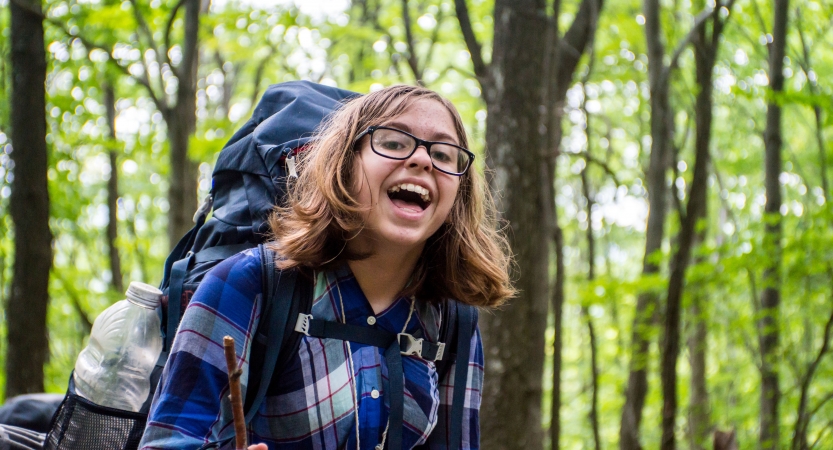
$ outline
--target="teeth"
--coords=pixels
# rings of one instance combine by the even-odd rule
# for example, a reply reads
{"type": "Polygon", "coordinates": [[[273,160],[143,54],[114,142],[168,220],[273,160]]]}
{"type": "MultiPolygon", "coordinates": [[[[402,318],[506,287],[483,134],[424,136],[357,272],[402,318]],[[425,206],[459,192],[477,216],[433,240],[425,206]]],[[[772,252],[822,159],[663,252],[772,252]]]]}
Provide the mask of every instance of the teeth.
{"type": "Polygon", "coordinates": [[[409,183],[402,183],[404,184],[395,185],[388,189],[390,193],[397,192],[401,190],[405,190],[419,194],[424,202],[429,203],[431,202],[429,190],[420,186],[409,183]]]}

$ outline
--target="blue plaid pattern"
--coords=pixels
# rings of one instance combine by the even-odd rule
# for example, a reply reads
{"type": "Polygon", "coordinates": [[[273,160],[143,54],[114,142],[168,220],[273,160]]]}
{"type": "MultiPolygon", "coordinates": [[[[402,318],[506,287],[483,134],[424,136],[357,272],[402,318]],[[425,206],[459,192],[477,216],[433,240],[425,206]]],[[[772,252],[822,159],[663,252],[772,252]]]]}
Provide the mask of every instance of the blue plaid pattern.
{"type": "MultiPolygon", "coordinates": [[[[232,448],[233,427],[222,339],[226,334],[234,337],[243,372],[242,381],[245,397],[250,346],[262,312],[260,251],[253,249],[229,258],[207,274],[187,308],[155,395],[141,449],[195,449],[209,443],[224,442],[223,448],[232,448]]],[[[381,441],[388,417],[388,375],[383,349],[344,341],[303,336],[297,352],[284,367],[276,369],[280,382],[278,391],[266,398],[248,428],[249,443],[267,443],[270,449],[374,449],[381,441]]],[[[368,316],[376,317],[375,327],[398,334],[405,325],[408,333],[437,341],[441,317],[437,306],[417,300],[413,316],[406,325],[411,301],[403,296],[379,314],[374,313],[346,264],[339,269],[316,274],[312,315],[319,319],[341,321],[341,297],[347,323],[368,327],[368,316]]],[[[434,363],[409,355],[403,358],[405,382],[403,448],[409,449],[425,443],[429,449],[449,450],[450,413],[454,387],[454,364],[440,381],[434,363]]],[[[479,412],[483,374],[483,354],[479,332],[476,328],[473,337],[463,421],[463,441],[461,449],[479,449],[479,412]]]]}

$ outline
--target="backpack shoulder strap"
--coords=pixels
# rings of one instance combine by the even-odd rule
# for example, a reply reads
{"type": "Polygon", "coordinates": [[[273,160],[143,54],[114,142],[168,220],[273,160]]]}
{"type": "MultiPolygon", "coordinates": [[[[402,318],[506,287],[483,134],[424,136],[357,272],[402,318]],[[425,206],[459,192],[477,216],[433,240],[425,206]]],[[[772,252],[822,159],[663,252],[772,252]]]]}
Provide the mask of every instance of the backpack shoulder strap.
{"type": "Polygon", "coordinates": [[[264,304],[260,322],[255,333],[255,340],[262,339],[266,342],[253,342],[260,345],[264,349],[263,358],[252,356],[250,363],[250,372],[244,408],[246,423],[249,423],[256,413],[264,399],[280,355],[286,329],[289,322],[290,311],[293,303],[298,301],[295,287],[298,275],[296,270],[278,271],[275,266],[275,254],[261,243],[260,247],[263,287],[262,300],[264,304]]]}
{"type": "Polygon", "coordinates": [[[450,434],[450,448],[462,448],[462,429],[463,413],[468,381],[469,364],[473,331],[477,318],[477,308],[454,300],[454,305],[449,305],[449,310],[456,310],[456,325],[449,324],[449,328],[455,327],[457,332],[456,341],[456,361],[454,377],[454,387],[452,400],[450,434]]]}

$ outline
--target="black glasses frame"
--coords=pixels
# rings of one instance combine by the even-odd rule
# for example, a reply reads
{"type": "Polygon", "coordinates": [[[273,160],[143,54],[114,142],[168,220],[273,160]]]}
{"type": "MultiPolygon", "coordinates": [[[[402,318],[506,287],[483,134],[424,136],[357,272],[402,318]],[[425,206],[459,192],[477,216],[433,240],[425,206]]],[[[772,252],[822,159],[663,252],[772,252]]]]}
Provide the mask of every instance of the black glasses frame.
{"type": "Polygon", "coordinates": [[[433,158],[431,158],[432,166],[441,172],[454,176],[462,176],[468,171],[474,161],[475,155],[467,149],[458,145],[447,142],[437,141],[429,141],[423,140],[405,131],[395,128],[384,126],[370,126],[355,137],[355,142],[357,142],[366,135],[370,136],[370,142],[372,151],[378,155],[389,159],[398,160],[405,160],[411,157],[419,146],[424,146],[430,157],[430,149],[432,145],[439,144],[452,146],[462,151],[468,155],[468,162],[465,168],[460,172],[452,172],[442,169],[435,164],[433,158]],[[375,149],[373,145],[372,135],[375,131],[381,129],[391,130],[402,133],[412,138],[415,142],[415,146],[406,156],[400,157],[394,157],[380,152],[375,149]]]}

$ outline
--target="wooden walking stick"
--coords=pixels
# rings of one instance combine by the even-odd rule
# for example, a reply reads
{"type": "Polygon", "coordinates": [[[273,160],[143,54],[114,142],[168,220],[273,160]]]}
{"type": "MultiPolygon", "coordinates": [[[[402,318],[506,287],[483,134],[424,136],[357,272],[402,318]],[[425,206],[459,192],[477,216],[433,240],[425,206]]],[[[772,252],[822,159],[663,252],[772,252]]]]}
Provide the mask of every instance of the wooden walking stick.
{"type": "Polygon", "coordinates": [[[247,447],[247,436],[240,381],[242,370],[237,365],[235,349],[235,342],[233,338],[226,335],[223,339],[224,352],[228,370],[230,397],[235,434],[235,449],[240,450],[245,450],[247,447]]]}

